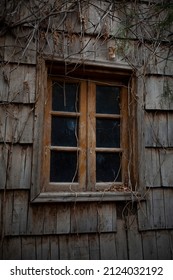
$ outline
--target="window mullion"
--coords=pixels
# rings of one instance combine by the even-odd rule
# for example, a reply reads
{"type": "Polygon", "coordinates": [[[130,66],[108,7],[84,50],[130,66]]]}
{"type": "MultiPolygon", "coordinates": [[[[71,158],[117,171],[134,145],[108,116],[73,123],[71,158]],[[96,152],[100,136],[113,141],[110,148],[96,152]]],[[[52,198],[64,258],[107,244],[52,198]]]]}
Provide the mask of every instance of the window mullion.
{"type": "Polygon", "coordinates": [[[87,186],[87,190],[89,191],[93,191],[95,190],[96,178],[96,154],[95,150],[96,146],[96,120],[95,116],[96,100],[96,85],[92,82],[88,81],[88,103],[87,122],[87,141],[88,145],[87,150],[87,182],[88,182],[87,186]]]}
{"type": "Polygon", "coordinates": [[[78,148],[80,149],[79,156],[79,186],[80,190],[78,191],[86,190],[86,183],[87,185],[86,178],[86,155],[87,145],[86,141],[87,137],[87,113],[87,83],[83,81],[80,86],[80,108],[79,127],[79,146],[78,148]]]}

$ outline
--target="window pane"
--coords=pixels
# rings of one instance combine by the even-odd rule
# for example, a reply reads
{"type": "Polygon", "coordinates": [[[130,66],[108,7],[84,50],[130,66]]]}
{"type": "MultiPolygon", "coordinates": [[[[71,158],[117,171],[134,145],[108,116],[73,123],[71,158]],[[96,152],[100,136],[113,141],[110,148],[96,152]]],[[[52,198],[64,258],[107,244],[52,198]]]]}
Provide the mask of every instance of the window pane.
{"type": "Polygon", "coordinates": [[[96,181],[99,182],[120,182],[121,180],[121,161],[120,154],[116,153],[107,153],[100,152],[96,153],[96,181]]]}
{"type": "Polygon", "coordinates": [[[55,151],[51,151],[50,174],[50,182],[77,182],[77,152],[67,152],[55,151]]]}
{"type": "Polygon", "coordinates": [[[51,145],[56,146],[70,146],[75,147],[77,146],[78,130],[78,122],[77,118],[73,117],[60,117],[52,116],[52,122],[51,141],[51,145]]]}
{"type": "Polygon", "coordinates": [[[99,147],[120,147],[120,120],[106,119],[97,119],[96,122],[96,146],[99,147]]]}
{"type": "Polygon", "coordinates": [[[52,109],[55,111],[61,111],[74,112],[78,112],[79,106],[79,92],[78,87],[79,89],[79,84],[71,83],[60,83],[54,82],[53,85],[52,104],[52,109]]]}
{"type": "Polygon", "coordinates": [[[111,114],[120,114],[119,97],[120,99],[120,89],[119,87],[111,86],[100,86],[100,85],[96,87],[96,113],[111,114]]]}

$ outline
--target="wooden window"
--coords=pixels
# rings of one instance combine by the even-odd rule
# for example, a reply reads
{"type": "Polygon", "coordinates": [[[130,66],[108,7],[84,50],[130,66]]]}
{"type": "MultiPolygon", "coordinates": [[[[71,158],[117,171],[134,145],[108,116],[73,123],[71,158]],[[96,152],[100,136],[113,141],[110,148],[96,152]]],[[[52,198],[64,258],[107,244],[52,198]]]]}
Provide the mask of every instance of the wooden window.
{"type": "Polygon", "coordinates": [[[128,152],[129,148],[128,133],[128,96],[127,85],[119,82],[112,82],[104,81],[104,82],[85,79],[57,79],[50,77],[47,84],[48,91],[45,103],[44,130],[44,136],[42,166],[42,182],[43,190],[49,192],[89,192],[125,190],[127,188],[128,174],[128,152]]]}

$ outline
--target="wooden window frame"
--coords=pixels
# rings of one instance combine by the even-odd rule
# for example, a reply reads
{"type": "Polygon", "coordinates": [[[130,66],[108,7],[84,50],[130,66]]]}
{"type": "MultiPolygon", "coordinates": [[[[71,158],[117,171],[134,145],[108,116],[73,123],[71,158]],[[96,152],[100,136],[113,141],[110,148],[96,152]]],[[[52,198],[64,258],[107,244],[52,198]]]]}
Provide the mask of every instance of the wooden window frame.
{"type": "MultiPolygon", "coordinates": [[[[84,186],[86,183],[86,157],[85,153],[86,149],[86,131],[85,127],[86,121],[86,91],[85,87],[86,85],[83,81],[80,86],[80,97],[79,112],[56,112],[51,110],[52,98],[52,83],[57,82],[65,82],[63,80],[48,78],[48,97],[45,106],[45,120],[44,125],[47,129],[44,129],[43,145],[45,150],[42,168],[43,177],[42,178],[42,183],[44,191],[51,192],[67,192],[71,190],[73,192],[80,192],[85,191],[84,186]],[[62,183],[62,182],[59,183],[49,182],[50,172],[50,150],[63,151],[73,151],[77,152],[78,156],[79,182],[62,183]],[[51,146],[51,116],[67,116],[76,117],[80,118],[80,123],[84,124],[82,125],[79,124],[79,132],[80,146],[75,147],[71,147],[51,146]]],[[[69,79],[67,83],[77,83],[73,79],[69,79]]]]}
{"type": "MultiPolygon", "coordinates": [[[[106,80],[99,80],[99,67],[98,70],[98,77],[90,75],[90,79],[88,79],[88,75],[94,72],[89,69],[86,76],[86,70],[84,75],[78,72],[71,77],[60,75],[62,77],[56,77],[49,73],[49,68],[46,64],[42,62],[37,71],[38,77],[38,98],[35,109],[36,121],[34,137],[33,174],[32,178],[31,199],[32,202],[55,202],[88,201],[113,201],[130,200],[137,196],[137,192],[133,190],[122,191],[122,187],[128,184],[129,177],[129,172],[135,174],[134,169],[136,165],[135,160],[137,155],[133,155],[133,162],[130,168],[128,163],[129,157],[130,142],[128,132],[128,125],[129,103],[132,97],[129,94],[127,82],[130,76],[130,71],[118,71],[114,69],[114,74],[112,70],[106,69],[106,80]],[[51,124],[51,114],[60,114],[51,111],[51,95],[52,81],[57,79],[69,82],[80,81],[81,85],[81,97],[82,101],[80,105],[82,108],[82,114],[80,116],[80,122],[84,124],[79,126],[80,149],[79,166],[79,183],[49,183],[50,157],[50,149],[58,149],[50,146],[51,124]],[[95,101],[96,84],[107,84],[121,87],[121,112],[120,116],[114,116],[121,119],[121,127],[120,131],[121,147],[117,148],[117,152],[122,152],[122,183],[111,182],[101,183],[95,183],[95,170],[89,167],[95,165],[95,157],[96,151],[102,150],[102,148],[96,148],[94,138],[96,117],[99,115],[94,112],[95,101]],[[86,121],[91,115],[94,116],[90,122],[86,121]],[[90,98],[87,98],[87,92],[91,92],[90,98]],[[90,156],[86,155],[87,150],[90,156]],[[88,122],[88,128],[85,127],[88,122]],[[86,142],[89,144],[86,148],[86,142]],[[87,109],[90,108],[88,114],[87,109]],[[40,81],[40,76],[43,78],[40,81]],[[88,130],[90,133],[86,134],[88,130]]],[[[134,139],[135,126],[132,127],[134,139]]],[[[75,115],[73,112],[68,115],[75,115]]],[[[63,147],[57,147],[63,150],[63,147]]],[[[104,148],[110,150],[113,148],[104,148]]],[[[54,69],[53,73],[57,73],[54,69]]],[[[132,110],[134,111],[134,105],[132,110]]]]}

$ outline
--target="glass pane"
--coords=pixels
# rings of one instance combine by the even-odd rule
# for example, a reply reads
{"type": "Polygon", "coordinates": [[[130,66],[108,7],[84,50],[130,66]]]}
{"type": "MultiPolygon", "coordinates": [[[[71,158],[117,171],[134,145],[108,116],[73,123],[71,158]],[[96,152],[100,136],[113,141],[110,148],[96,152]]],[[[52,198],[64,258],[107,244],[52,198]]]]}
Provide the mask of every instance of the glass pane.
{"type": "Polygon", "coordinates": [[[120,120],[106,119],[97,119],[96,122],[96,146],[99,147],[120,147],[120,120]]]}
{"type": "Polygon", "coordinates": [[[97,152],[96,155],[96,181],[99,182],[120,182],[121,180],[121,154],[117,153],[109,153],[97,152]]]}
{"type": "Polygon", "coordinates": [[[57,111],[78,112],[79,108],[79,84],[71,83],[60,83],[54,82],[53,85],[52,104],[52,110],[57,111]]]}
{"type": "Polygon", "coordinates": [[[120,89],[119,87],[111,86],[100,86],[100,85],[96,87],[96,113],[111,114],[120,114],[119,97],[120,99],[120,89]]]}
{"type": "Polygon", "coordinates": [[[67,152],[55,151],[51,151],[50,170],[50,182],[77,182],[77,152],[67,152]]]}
{"type": "Polygon", "coordinates": [[[68,146],[75,147],[77,146],[78,130],[78,122],[77,118],[73,117],[60,117],[52,116],[52,121],[51,140],[51,145],[56,146],[68,146]]]}

